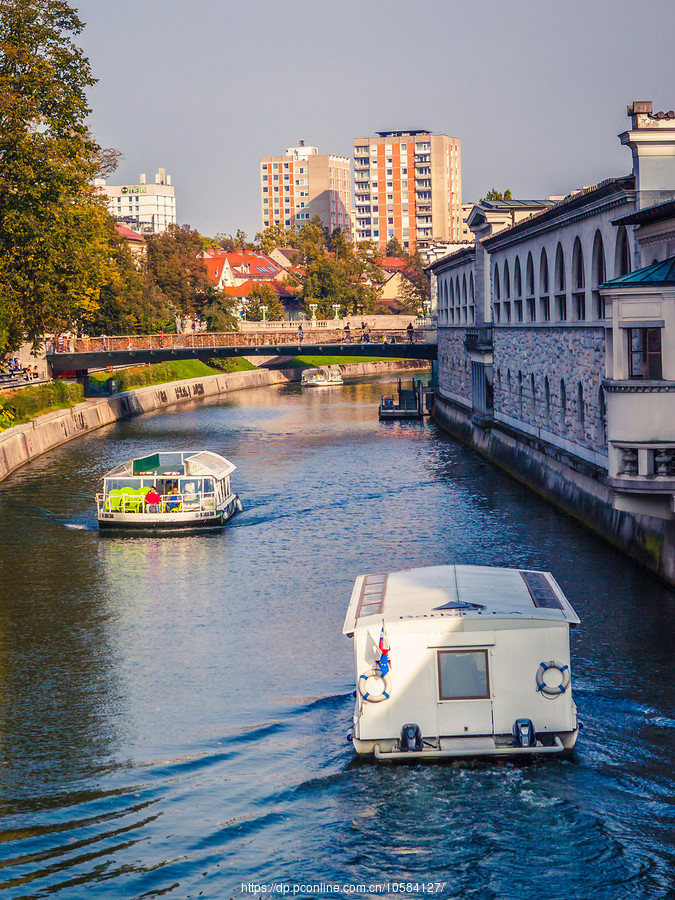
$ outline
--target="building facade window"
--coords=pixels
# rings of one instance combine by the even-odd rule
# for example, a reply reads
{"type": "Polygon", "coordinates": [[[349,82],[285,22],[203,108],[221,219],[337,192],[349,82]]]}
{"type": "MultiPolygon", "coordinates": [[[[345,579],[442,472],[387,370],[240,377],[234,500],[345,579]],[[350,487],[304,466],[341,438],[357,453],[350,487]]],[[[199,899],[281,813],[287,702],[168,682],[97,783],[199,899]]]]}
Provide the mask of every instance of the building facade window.
{"type": "Polygon", "coordinates": [[[662,379],[662,344],[660,328],[632,328],[628,330],[629,352],[629,374],[631,379],[641,379],[658,380],[662,379]]]}

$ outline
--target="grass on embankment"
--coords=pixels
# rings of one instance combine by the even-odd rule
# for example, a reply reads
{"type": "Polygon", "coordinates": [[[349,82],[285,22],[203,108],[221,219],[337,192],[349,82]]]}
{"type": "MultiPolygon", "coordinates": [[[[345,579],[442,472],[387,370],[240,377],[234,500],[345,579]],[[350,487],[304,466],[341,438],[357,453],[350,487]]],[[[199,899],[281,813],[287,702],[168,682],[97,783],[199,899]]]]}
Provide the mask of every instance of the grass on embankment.
{"type": "Polygon", "coordinates": [[[83,390],[80,384],[61,381],[55,381],[50,383],[28,386],[0,395],[0,431],[29,421],[41,415],[54,410],[69,408],[83,401],[83,390]]]}
{"type": "Polygon", "coordinates": [[[97,373],[89,377],[91,381],[105,382],[113,377],[117,382],[119,392],[141,387],[150,386],[175,381],[211,376],[215,374],[252,370],[258,368],[247,360],[238,358],[219,358],[210,359],[208,364],[196,359],[178,360],[144,366],[131,367],[117,370],[113,373],[97,373]]]}
{"type": "Polygon", "coordinates": [[[398,361],[388,357],[366,356],[350,357],[352,356],[297,356],[285,363],[283,367],[290,368],[301,368],[320,367],[330,365],[335,365],[365,363],[398,361]]]}

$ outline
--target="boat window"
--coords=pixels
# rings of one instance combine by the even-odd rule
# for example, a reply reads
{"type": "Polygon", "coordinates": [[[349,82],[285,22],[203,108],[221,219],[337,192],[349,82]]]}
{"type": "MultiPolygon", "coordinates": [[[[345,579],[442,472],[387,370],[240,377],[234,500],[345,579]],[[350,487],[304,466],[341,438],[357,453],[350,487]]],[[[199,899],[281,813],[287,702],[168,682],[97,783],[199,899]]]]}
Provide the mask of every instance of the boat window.
{"type": "Polygon", "coordinates": [[[439,691],[440,700],[469,699],[489,699],[489,682],[487,660],[487,650],[453,651],[444,651],[438,651],[439,691]]]}
{"type": "Polygon", "coordinates": [[[191,478],[189,479],[180,479],[180,492],[186,494],[200,494],[202,491],[202,478],[191,478]]]}
{"type": "Polygon", "coordinates": [[[119,491],[127,489],[130,490],[135,490],[141,486],[141,479],[137,478],[110,478],[106,480],[106,490],[109,492],[114,490],[119,491]]]}
{"type": "Polygon", "coordinates": [[[211,478],[204,478],[204,493],[212,493],[214,490],[214,480],[211,478]]]}

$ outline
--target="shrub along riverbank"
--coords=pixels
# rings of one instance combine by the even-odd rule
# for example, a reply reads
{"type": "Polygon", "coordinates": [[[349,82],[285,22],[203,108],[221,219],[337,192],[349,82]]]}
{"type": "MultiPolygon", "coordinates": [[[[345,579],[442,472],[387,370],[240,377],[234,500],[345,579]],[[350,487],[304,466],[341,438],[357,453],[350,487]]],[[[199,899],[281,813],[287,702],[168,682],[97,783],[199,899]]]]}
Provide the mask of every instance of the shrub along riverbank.
{"type": "Polygon", "coordinates": [[[6,392],[0,395],[0,431],[10,427],[30,421],[40,415],[55,410],[69,408],[83,401],[84,397],[82,386],[75,383],[58,381],[48,383],[23,387],[11,392],[6,392]]]}

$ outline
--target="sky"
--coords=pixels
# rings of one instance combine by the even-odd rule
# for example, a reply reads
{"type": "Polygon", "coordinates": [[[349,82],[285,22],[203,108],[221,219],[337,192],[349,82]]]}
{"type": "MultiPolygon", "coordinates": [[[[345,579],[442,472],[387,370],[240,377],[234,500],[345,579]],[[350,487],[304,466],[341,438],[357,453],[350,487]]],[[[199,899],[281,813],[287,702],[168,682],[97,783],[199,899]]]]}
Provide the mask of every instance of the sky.
{"type": "Polygon", "coordinates": [[[655,111],[675,109],[675,55],[672,50],[675,16],[674,0],[418,0],[247,0],[70,0],[87,26],[76,40],[89,58],[97,84],[90,92],[90,127],[100,145],[118,149],[123,157],[109,184],[137,183],[141,171],[151,180],[163,166],[176,189],[177,221],[210,236],[243,230],[251,237],[261,229],[259,157],[280,154],[301,140],[325,153],[352,156],[354,138],[375,135],[376,131],[421,128],[461,138],[463,202],[476,201],[491,188],[510,189],[516,199],[540,199],[631,172],[630,152],[616,137],[630,126],[625,107],[634,100],[653,100],[655,111]]]}

